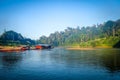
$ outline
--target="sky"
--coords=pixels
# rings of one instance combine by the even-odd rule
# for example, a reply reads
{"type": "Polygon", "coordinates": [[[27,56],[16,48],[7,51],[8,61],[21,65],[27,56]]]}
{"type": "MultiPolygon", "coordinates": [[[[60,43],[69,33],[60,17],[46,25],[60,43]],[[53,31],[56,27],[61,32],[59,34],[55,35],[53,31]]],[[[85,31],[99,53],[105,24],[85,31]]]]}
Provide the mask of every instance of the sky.
{"type": "Polygon", "coordinates": [[[16,32],[20,33],[25,37],[33,39],[39,39],[39,37],[43,35],[48,36],[56,31],[62,31],[68,27],[76,28],[77,26],[81,27],[86,26],[91,26],[95,24],[98,24],[103,23],[106,21],[111,20],[116,21],[114,20],[120,19],[120,0],[0,0],[0,34],[1,34],[5,31],[3,30],[9,31],[7,30],[12,30],[16,32]]]}

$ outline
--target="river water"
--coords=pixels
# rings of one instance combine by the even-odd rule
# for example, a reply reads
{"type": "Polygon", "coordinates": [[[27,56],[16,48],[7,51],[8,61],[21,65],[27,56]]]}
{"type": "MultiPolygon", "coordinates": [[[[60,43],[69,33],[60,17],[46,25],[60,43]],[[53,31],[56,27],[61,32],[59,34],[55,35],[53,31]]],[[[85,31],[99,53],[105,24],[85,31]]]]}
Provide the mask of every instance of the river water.
{"type": "Polygon", "coordinates": [[[88,50],[67,50],[63,48],[53,48],[55,49],[47,50],[30,50],[22,52],[14,52],[10,53],[0,52],[0,80],[120,80],[120,49],[106,49],[88,50]]]}

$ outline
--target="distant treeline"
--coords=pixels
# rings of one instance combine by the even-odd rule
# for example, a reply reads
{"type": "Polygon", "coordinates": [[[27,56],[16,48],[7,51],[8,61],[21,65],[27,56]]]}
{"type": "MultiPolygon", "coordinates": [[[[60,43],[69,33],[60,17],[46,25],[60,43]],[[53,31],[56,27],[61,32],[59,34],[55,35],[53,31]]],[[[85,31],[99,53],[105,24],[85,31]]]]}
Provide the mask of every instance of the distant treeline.
{"type": "Polygon", "coordinates": [[[27,45],[31,45],[40,44],[38,43],[43,44],[50,44],[54,46],[73,46],[88,47],[105,46],[116,47],[120,47],[120,19],[116,21],[108,21],[102,24],[99,24],[91,26],[81,27],[73,28],[69,27],[63,31],[59,32],[58,31],[54,33],[51,33],[48,37],[44,36],[42,36],[37,40],[36,41],[29,38],[26,38],[24,37],[20,34],[16,32],[12,31],[3,31],[5,32],[1,35],[0,36],[0,45],[5,45],[5,46],[7,45],[12,46],[27,45]]]}
{"type": "Polygon", "coordinates": [[[37,39],[37,43],[46,43],[51,44],[55,46],[61,46],[72,45],[77,44],[81,46],[85,45],[85,43],[88,44],[85,42],[91,42],[89,43],[90,45],[88,46],[96,46],[96,42],[95,44],[94,41],[99,40],[98,42],[99,44],[102,40],[104,45],[104,43],[107,44],[105,43],[110,44],[111,44],[111,42],[113,43],[112,46],[117,42],[120,40],[120,19],[116,21],[111,21],[111,20],[106,22],[102,24],[99,24],[91,26],[81,27],[73,28],[69,27],[63,31],[59,32],[58,31],[54,33],[52,33],[48,36],[50,37],[43,36],[42,35],[38,41],[37,39]]]}
{"type": "Polygon", "coordinates": [[[0,45],[4,46],[8,45],[6,46],[13,46],[26,45],[34,45],[35,43],[35,41],[30,39],[31,38],[26,38],[24,37],[20,34],[16,32],[12,31],[3,31],[5,32],[1,35],[0,36],[0,45]]]}

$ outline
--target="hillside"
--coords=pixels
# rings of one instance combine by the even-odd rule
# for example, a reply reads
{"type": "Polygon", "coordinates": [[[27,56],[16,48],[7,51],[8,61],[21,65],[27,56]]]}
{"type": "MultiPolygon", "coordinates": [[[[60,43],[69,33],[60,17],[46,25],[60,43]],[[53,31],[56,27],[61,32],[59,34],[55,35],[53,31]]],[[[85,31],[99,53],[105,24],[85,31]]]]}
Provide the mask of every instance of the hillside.
{"type": "Polygon", "coordinates": [[[119,42],[120,44],[119,40],[120,42],[120,19],[115,21],[110,20],[101,24],[94,25],[92,26],[80,27],[78,26],[77,28],[73,28],[69,27],[63,31],[59,32],[51,33],[48,37],[44,36],[44,35],[40,37],[40,39],[36,42],[41,43],[46,43],[51,44],[55,46],[72,46],[87,47],[98,47],[96,46],[103,47],[120,47],[119,42]]]}
{"type": "Polygon", "coordinates": [[[26,38],[24,37],[20,34],[16,32],[12,31],[5,31],[0,37],[0,45],[10,45],[8,46],[15,45],[34,45],[35,43],[40,44],[50,44],[54,46],[70,46],[74,47],[72,46],[87,47],[99,47],[112,48],[112,47],[116,48],[120,48],[120,18],[119,20],[113,21],[109,20],[109,21],[102,23],[104,24],[99,24],[91,26],[81,27],[78,26],[77,28],[73,28],[69,27],[63,31],[57,32],[59,31],[50,34],[48,37],[44,36],[44,35],[40,37],[37,41],[31,40],[30,38],[26,38]]]}
{"type": "Polygon", "coordinates": [[[109,37],[107,38],[100,38],[93,40],[92,40],[85,42],[80,43],[79,46],[84,48],[85,47],[90,47],[103,48],[113,48],[111,47],[115,48],[119,48],[120,47],[120,43],[118,43],[120,40],[120,38],[118,37],[109,37]]]}
{"type": "Polygon", "coordinates": [[[0,45],[10,45],[8,46],[13,45],[31,45],[35,44],[35,41],[28,38],[25,38],[20,34],[16,32],[12,31],[5,31],[0,37],[0,45]]]}

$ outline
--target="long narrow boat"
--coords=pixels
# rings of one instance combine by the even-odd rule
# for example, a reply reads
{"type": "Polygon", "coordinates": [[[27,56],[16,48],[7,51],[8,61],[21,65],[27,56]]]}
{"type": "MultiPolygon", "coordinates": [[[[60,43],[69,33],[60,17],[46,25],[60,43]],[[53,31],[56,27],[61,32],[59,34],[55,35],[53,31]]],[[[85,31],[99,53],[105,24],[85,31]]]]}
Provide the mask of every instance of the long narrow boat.
{"type": "Polygon", "coordinates": [[[21,49],[0,49],[0,52],[12,52],[21,51],[21,49]]]}
{"type": "Polygon", "coordinates": [[[14,48],[2,48],[1,47],[0,52],[16,52],[28,50],[28,48],[26,47],[18,47],[14,48]]]}

